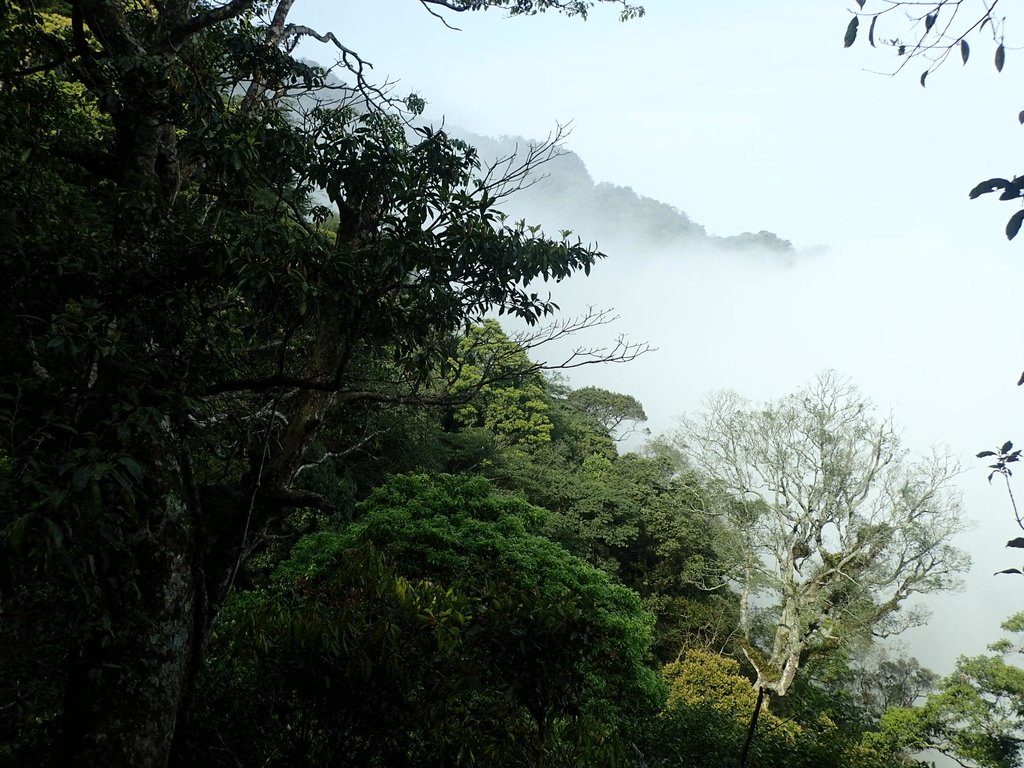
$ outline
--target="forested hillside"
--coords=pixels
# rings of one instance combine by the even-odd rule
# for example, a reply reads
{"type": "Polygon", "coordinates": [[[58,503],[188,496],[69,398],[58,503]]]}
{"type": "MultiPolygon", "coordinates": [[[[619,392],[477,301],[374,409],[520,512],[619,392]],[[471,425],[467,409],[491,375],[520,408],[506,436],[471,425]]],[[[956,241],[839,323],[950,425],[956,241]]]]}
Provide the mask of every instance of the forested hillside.
{"type": "MultiPolygon", "coordinates": [[[[489,173],[470,143],[418,122],[424,101],[379,90],[361,59],[342,45],[345,87],[292,55],[298,39],[338,40],[288,20],[292,4],[51,0],[0,6],[0,712],[0,764],[43,766],[722,766],[906,766],[927,745],[985,766],[1011,766],[1020,754],[1015,729],[1024,683],[999,655],[965,660],[955,676],[940,682],[911,659],[886,657],[872,639],[921,621],[906,598],[954,587],[965,558],[951,543],[959,528],[953,462],[916,463],[895,430],[850,384],[829,373],[779,402],[753,405],[731,394],[684,430],[625,453],[623,439],[645,428],[644,405],[629,393],[573,386],[564,374],[581,365],[630,362],[648,348],[627,342],[539,364],[541,345],[603,323],[602,314],[563,319],[540,286],[599,269],[604,255],[552,221],[539,229],[504,212],[567,196],[581,212],[615,210],[593,234],[683,248],[688,243],[755,244],[785,254],[792,246],[767,233],[712,240],[681,212],[618,187],[594,185],[573,154],[555,161],[549,180],[517,194],[544,154],[530,149],[489,173]]],[[[408,11],[608,12],[643,13],[627,2],[420,2],[408,11]]]]}
{"type": "MultiPolygon", "coordinates": [[[[655,250],[673,250],[681,256],[695,249],[713,249],[725,251],[761,251],[777,257],[783,262],[796,253],[792,243],[769,231],[749,232],[724,236],[708,234],[703,226],[691,220],[685,212],[669,204],[638,194],[629,188],[605,182],[595,184],[582,158],[563,147],[551,154],[550,159],[537,167],[522,189],[509,200],[506,207],[510,215],[523,218],[552,232],[568,228],[587,241],[597,241],[608,251],[636,258],[655,250]]],[[[486,137],[456,129],[454,133],[467,141],[477,149],[485,163],[502,161],[539,142],[518,137],[486,137]]],[[[564,142],[571,145],[571,130],[564,135],[564,142]]]]}

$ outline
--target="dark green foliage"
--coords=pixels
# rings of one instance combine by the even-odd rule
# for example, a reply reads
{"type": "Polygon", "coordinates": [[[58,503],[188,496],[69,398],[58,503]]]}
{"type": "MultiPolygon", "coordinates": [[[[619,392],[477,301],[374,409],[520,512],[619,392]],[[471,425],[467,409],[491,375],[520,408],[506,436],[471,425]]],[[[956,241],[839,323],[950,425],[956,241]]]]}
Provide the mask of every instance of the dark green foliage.
{"type": "Polygon", "coordinates": [[[646,422],[647,418],[641,403],[632,396],[613,392],[595,387],[585,387],[570,391],[566,399],[570,408],[593,419],[610,435],[616,435],[620,440],[636,429],[638,424],[646,422]],[[617,433],[622,427],[622,434],[617,433]]]}
{"type": "Polygon", "coordinates": [[[484,478],[418,475],[393,478],[360,506],[360,521],[342,533],[321,532],[303,539],[276,572],[268,590],[239,594],[229,605],[215,637],[208,671],[200,686],[200,708],[189,732],[189,765],[215,760],[265,764],[442,765],[461,764],[512,765],[537,761],[550,752],[550,762],[581,760],[594,765],[622,764],[627,751],[626,737],[661,706],[662,687],[647,662],[651,625],[636,596],[536,533],[544,513],[516,498],[496,494],[484,478]]]}
{"type": "MultiPolygon", "coordinates": [[[[931,13],[921,13],[916,2],[893,2],[872,18],[869,39],[871,46],[875,46],[875,26],[879,18],[911,20],[910,29],[896,29],[896,37],[878,37],[881,45],[895,49],[896,55],[903,58],[894,71],[899,73],[910,60],[923,57],[929,61],[928,67],[919,77],[920,86],[925,87],[928,76],[938,68],[956,51],[966,67],[972,50],[967,37],[978,34],[983,45],[994,45],[992,61],[997,72],[1002,73],[1006,60],[1006,46],[1004,40],[1006,17],[993,15],[993,6],[985,6],[980,16],[962,8],[960,3],[949,4],[942,2],[935,3],[931,13]],[[890,14],[903,7],[914,12],[906,14],[890,14]],[[947,15],[937,24],[941,8],[947,15]]],[[[1020,185],[1023,177],[1017,177],[1012,182],[997,178],[979,183],[969,194],[971,199],[998,189],[1004,190],[999,200],[1012,200],[1022,196],[1020,185]]],[[[1010,241],[1017,236],[1024,221],[1024,212],[1017,211],[1006,223],[1005,234],[1010,241]]],[[[844,41],[845,47],[850,47],[856,40],[858,18],[856,14],[847,25],[844,41]]],[[[1024,110],[1019,115],[1020,122],[1024,123],[1024,110]]],[[[863,8],[864,3],[858,0],[858,4],[863,8]]]]}
{"type": "Polygon", "coordinates": [[[844,47],[850,47],[855,42],[858,30],[859,22],[859,18],[855,15],[848,24],[844,38],[844,47]]]}
{"type": "Polygon", "coordinates": [[[708,512],[713,494],[694,473],[677,463],[677,458],[654,447],[651,455],[594,453],[578,464],[550,449],[527,456],[507,457],[489,472],[502,487],[522,492],[528,500],[550,511],[544,532],[571,552],[602,569],[638,593],[657,619],[656,653],[664,662],[675,658],[682,648],[695,643],[723,646],[735,625],[736,600],[722,584],[715,539],[719,530],[708,512]]]}
{"type": "MultiPolygon", "coordinates": [[[[745,737],[749,718],[757,697],[748,679],[741,675],[738,663],[706,650],[691,649],[676,662],[666,666],[664,672],[670,687],[669,703],[663,715],[651,724],[652,731],[648,736],[648,764],[658,766],[691,766],[695,768],[714,768],[736,764],[745,737]]],[[[797,716],[786,714],[776,715],[770,703],[768,711],[762,713],[759,737],[753,743],[749,765],[784,768],[792,766],[850,768],[893,768],[904,764],[899,754],[863,743],[860,731],[848,733],[837,727],[827,711],[808,709],[797,716]]]]}
{"type": "MultiPolygon", "coordinates": [[[[650,455],[618,454],[612,432],[645,418],[642,405],[633,397],[593,387],[572,390],[559,383],[534,375],[487,388],[457,412],[441,439],[418,437],[412,441],[430,448],[423,453],[423,470],[443,467],[478,470],[504,489],[520,493],[531,503],[548,510],[543,532],[562,546],[637,592],[657,618],[656,647],[659,658],[670,661],[687,644],[724,642],[734,624],[735,601],[722,584],[714,540],[717,528],[708,515],[712,491],[666,446],[651,446],[650,455]],[[529,432],[534,438],[510,440],[509,420],[488,415],[515,412],[497,405],[526,402],[533,402],[532,412],[548,421],[551,430],[529,432]],[[465,414],[477,414],[475,429],[458,426],[465,414]],[[542,434],[550,439],[533,439],[542,434]]],[[[495,359],[526,356],[494,327],[487,331],[497,348],[509,348],[495,359]]],[[[469,379],[477,375],[472,365],[456,361],[469,379]]]]}
{"type": "Polygon", "coordinates": [[[414,583],[398,575],[393,565],[370,546],[347,551],[327,568],[295,578],[277,577],[268,590],[238,593],[226,606],[212,640],[192,716],[181,728],[178,764],[199,766],[264,765],[443,765],[443,754],[426,755],[424,739],[435,731],[444,731],[460,709],[458,697],[467,693],[460,650],[470,602],[425,580],[414,583]]]}
{"type": "MultiPolygon", "coordinates": [[[[881,716],[879,741],[899,750],[931,748],[950,756],[962,764],[967,763],[987,768],[1012,768],[1020,765],[1024,747],[1020,734],[1020,724],[1024,706],[1024,670],[1006,660],[1005,655],[1016,649],[1017,643],[1006,639],[989,646],[995,653],[987,656],[965,657],[958,659],[955,670],[917,707],[893,707],[881,716]]],[[[1023,614],[1016,614],[1001,625],[1009,632],[1018,633],[1024,628],[1023,614]]]]}
{"type": "Polygon", "coordinates": [[[56,763],[56,746],[59,742],[63,692],[62,678],[54,672],[67,664],[69,653],[67,637],[67,616],[78,609],[67,593],[60,590],[59,585],[39,579],[33,585],[6,592],[0,607],[0,684],[0,702],[4,702],[0,726],[0,765],[47,765],[56,763]]]}
{"type": "MultiPolygon", "coordinates": [[[[502,661],[498,672],[533,716],[584,715],[605,710],[626,721],[629,711],[644,711],[655,703],[658,689],[645,665],[650,641],[650,617],[642,611],[637,596],[538,534],[546,513],[516,498],[496,494],[484,478],[409,476],[396,479],[372,495],[363,506],[364,517],[343,535],[342,541],[375,543],[401,561],[403,570],[416,578],[437,578],[471,594],[482,589],[492,602],[488,610],[499,620],[491,629],[502,661]]],[[[323,557],[323,545],[310,543],[317,551],[314,557],[323,557]]]]}
{"type": "MultiPolygon", "coordinates": [[[[149,6],[109,0],[0,7],[0,570],[0,707],[0,761],[14,764],[104,766],[191,766],[288,766],[615,765],[656,760],[643,735],[657,729],[665,685],[653,670],[654,608],[661,656],[718,637],[732,603],[704,597],[694,585],[715,569],[701,481],[665,457],[617,456],[616,426],[644,418],[634,398],[601,391],[559,392],[487,316],[495,311],[534,326],[557,307],[527,285],[589,271],[601,255],[567,233],[551,239],[495,209],[509,179],[482,180],[477,151],[447,133],[412,124],[423,99],[391,100],[364,80],[362,64],[350,58],[352,90],[328,83],[325,71],[292,58],[297,28],[264,21],[291,6],[185,2],[149,6]],[[394,473],[481,470],[528,499],[499,494],[483,477],[394,473]]],[[[592,189],[666,242],[703,232],[678,211],[618,188],[592,189]]],[[[598,1],[488,0],[445,3],[424,1],[439,10],[585,15],[598,1]]],[[[609,0],[628,18],[641,8],[609,0]]],[[[751,237],[783,249],[789,245],[763,234],[751,237]]]]}
{"type": "Polygon", "coordinates": [[[496,8],[505,10],[511,15],[531,15],[544,12],[550,9],[555,9],[568,15],[578,15],[586,18],[589,11],[597,2],[612,2],[621,6],[620,17],[624,20],[644,16],[644,8],[623,0],[443,0],[426,0],[427,4],[440,6],[445,9],[460,12],[496,8]]]}
{"type": "MultiPolygon", "coordinates": [[[[373,413],[373,405],[411,406],[444,401],[457,334],[495,310],[533,325],[556,309],[550,299],[525,289],[530,280],[557,280],[591,267],[600,254],[567,237],[550,240],[502,216],[494,204],[508,179],[481,179],[475,150],[442,132],[409,125],[418,102],[390,100],[361,77],[361,63],[348,58],[354,89],[325,88],[326,72],[291,57],[299,32],[285,21],[290,2],[279,3],[277,26],[267,26],[268,7],[241,0],[213,6],[191,0],[152,8],[117,0],[0,6],[0,317],[0,598],[16,617],[30,616],[54,594],[71,603],[53,624],[52,663],[30,666],[24,710],[52,723],[59,698],[63,705],[63,763],[165,765],[180,710],[223,599],[249,576],[244,563],[256,551],[273,560],[268,543],[315,528],[335,502],[345,515],[370,483],[351,474],[333,484],[314,467],[355,452],[392,414],[373,413]]],[[[595,2],[495,2],[466,3],[457,9],[504,8],[515,15],[550,9],[583,16],[595,2]]],[[[616,2],[627,17],[640,9],[616,2]]]]}
{"type": "MultiPolygon", "coordinates": [[[[992,464],[988,465],[989,472],[988,477],[989,484],[997,474],[1003,478],[1018,527],[1024,530],[1024,522],[1012,491],[1010,482],[1013,472],[1010,465],[1020,462],[1021,449],[1013,449],[1013,442],[1008,440],[994,450],[984,450],[975,455],[978,459],[992,460],[992,464]]],[[[1023,572],[1017,568],[1006,568],[996,572],[997,574],[1010,574],[1019,575],[1023,572]]],[[[1020,548],[1024,540],[1019,537],[1007,542],[1006,547],[1020,548]]],[[[1018,380],[1018,385],[1024,383],[1024,375],[1018,380]]]]}

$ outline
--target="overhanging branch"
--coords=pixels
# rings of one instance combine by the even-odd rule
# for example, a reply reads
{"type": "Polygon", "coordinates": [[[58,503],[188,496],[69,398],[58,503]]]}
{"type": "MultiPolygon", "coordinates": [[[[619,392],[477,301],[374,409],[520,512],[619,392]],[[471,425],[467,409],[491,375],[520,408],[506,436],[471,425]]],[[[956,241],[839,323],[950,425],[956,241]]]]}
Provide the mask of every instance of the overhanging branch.
{"type": "Polygon", "coordinates": [[[192,17],[186,22],[170,32],[168,39],[173,51],[177,51],[193,36],[199,32],[211,26],[240,16],[252,7],[254,0],[231,0],[224,5],[206,9],[192,17]]]}
{"type": "Polygon", "coordinates": [[[262,503],[279,509],[298,508],[313,508],[331,512],[335,511],[335,507],[328,499],[312,491],[289,489],[278,489],[267,492],[261,499],[262,503]]]}

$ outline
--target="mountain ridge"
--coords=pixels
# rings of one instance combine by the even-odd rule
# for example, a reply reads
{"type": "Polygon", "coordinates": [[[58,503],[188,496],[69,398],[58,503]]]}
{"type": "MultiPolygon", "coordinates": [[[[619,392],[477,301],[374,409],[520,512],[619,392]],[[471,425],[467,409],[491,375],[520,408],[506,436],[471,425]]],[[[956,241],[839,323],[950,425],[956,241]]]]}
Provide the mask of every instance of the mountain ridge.
{"type": "MultiPolygon", "coordinates": [[[[708,234],[704,226],[692,220],[686,212],[668,203],[637,193],[630,187],[607,182],[595,182],[582,158],[575,152],[560,147],[551,158],[542,163],[535,175],[527,179],[523,188],[514,192],[503,205],[505,212],[517,219],[522,218],[550,233],[568,229],[585,241],[596,241],[617,250],[624,248],[668,249],[676,246],[693,247],[704,246],[725,251],[745,251],[760,250],[779,255],[792,256],[798,253],[792,242],[766,230],[723,236],[708,234]]],[[[451,128],[449,133],[476,148],[484,166],[540,143],[518,136],[488,137],[459,128],[451,128]]]]}

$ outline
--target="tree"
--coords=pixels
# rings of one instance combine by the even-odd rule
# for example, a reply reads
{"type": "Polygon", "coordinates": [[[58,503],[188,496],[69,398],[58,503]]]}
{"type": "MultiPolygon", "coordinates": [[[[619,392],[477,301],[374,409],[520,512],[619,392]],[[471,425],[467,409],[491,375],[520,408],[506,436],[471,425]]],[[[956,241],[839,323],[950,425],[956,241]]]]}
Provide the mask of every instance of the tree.
{"type": "Polygon", "coordinates": [[[920,78],[921,86],[925,85],[928,74],[943,64],[951,55],[958,54],[965,66],[972,52],[968,38],[974,35],[991,37],[991,56],[996,69],[1001,72],[1005,61],[1004,31],[1006,18],[993,14],[997,2],[982,2],[979,7],[964,8],[961,0],[939,0],[934,3],[916,3],[887,0],[877,6],[868,4],[867,0],[856,0],[858,7],[847,25],[843,41],[846,48],[856,43],[862,22],[870,18],[867,40],[872,47],[881,46],[893,49],[901,59],[897,71],[902,70],[912,62],[926,61],[928,67],[920,78]],[[892,37],[893,27],[887,24],[893,18],[898,19],[898,27],[892,37]],[[884,27],[875,29],[880,20],[884,27]]]}
{"type": "Polygon", "coordinates": [[[952,588],[967,563],[966,555],[951,545],[951,539],[963,528],[959,500],[950,482],[958,470],[953,457],[938,451],[926,461],[912,461],[890,420],[877,420],[871,407],[852,386],[828,371],[806,389],[762,407],[754,407],[730,392],[712,396],[704,415],[684,423],[680,438],[692,461],[716,480],[733,501],[721,510],[735,534],[735,569],[727,575],[739,590],[743,652],[756,672],[755,689],[785,696],[806,659],[874,635],[890,635],[922,621],[922,610],[904,606],[910,596],[952,588]]]}
{"type": "MultiPolygon", "coordinates": [[[[557,280],[592,266],[598,254],[569,238],[551,239],[501,218],[494,206],[539,157],[488,175],[469,146],[423,126],[409,130],[410,114],[366,80],[363,61],[333,36],[287,22],[292,0],[266,8],[248,0],[213,5],[195,0],[151,5],[110,0],[76,0],[68,5],[6,4],[0,12],[0,219],[0,259],[5,275],[0,297],[0,528],[4,535],[4,609],[29,618],[48,594],[73,605],[52,666],[69,672],[42,712],[62,711],[62,764],[163,766],[211,627],[244,562],[293,509],[331,506],[300,481],[314,442],[335,409],[355,403],[421,403],[446,399],[447,392],[428,389],[444,373],[460,331],[494,308],[534,324],[555,310],[553,302],[524,288],[533,279],[557,280]],[[326,88],[326,73],[289,55],[298,39],[310,36],[336,44],[351,86],[326,88]]],[[[553,9],[583,16],[596,2],[424,0],[423,7],[467,11],[501,7],[516,15],[553,9]]],[[[338,451],[357,439],[358,430],[340,430],[338,451]]],[[[626,17],[641,10],[616,0],[626,17]]]]}
{"type": "MultiPolygon", "coordinates": [[[[895,51],[900,60],[895,69],[895,74],[914,63],[925,67],[919,76],[920,86],[925,87],[929,76],[951,57],[959,58],[966,67],[972,55],[972,41],[979,50],[984,45],[985,57],[990,60],[998,72],[1002,72],[1006,58],[1005,30],[1006,18],[995,13],[998,0],[967,6],[960,0],[939,0],[925,3],[890,0],[868,4],[867,0],[856,0],[858,9],[847,23],[844,39],[844,47],[850,47],[857,41],[862,22],[868,25],[868,45],[887,47],[895,51]],[[893,18],[899,19],[897,28],[887,23],[893,18]]],[[[1013,175],[1008,178],[992,178],[979,183],[968,193],[971,200],[999,190],[999,200],[1010,201],[1024,199],[1024,175],[1013,175]]],[[[1012,240],[1019,232],[1024,221],[1024,210],[1019,210],[1010,217],[1005,228],[1006,237],[1012,240]]],[[[1017,117],[1024,124],[1024,110],[1017,117]]]]}
{"type": "MultiPolygon", "coordinates": [[[[635,719],[656,714],[663,693],[655,672],[648,665],[653,620],[633,593],[539,534],[546,513],[517,497],[499,494],[484,477],[407,475],[393,478],[360,505],[360,520],[343,532],[322,532],[304,539],[277,572],[277,582],[307,589],[344,568],[353,550],[369,545],[388,554],[400,575],[412,585],[434,585],[466,603],[464,626],[460,628],[462,677],[477,681],[461,693],[461,707],[437,716],[439,720],[456,719],[445,732],[455,743],[434,742],[428,753],[456,755],[481,735],[504,746],[490,762],[525,749],[530,764],[541,768],[554,741],[588,764],[618,762],[626,751],[625,739],[635,719]],[[523,720],[533,727],[524,732],[523,720]]],[[[423,706],[442,707],[441,697],[432,694],[423,706]]],[[[438,660],[429,655],[422,662],[430,669],[438,660]]],[[[395,728],[419,727],[414,717],[410,723],[395,728]]]]}
{"type": "Polygon", "coordinates": [[[714,580],[721,568],[715,546],[720,526],[709,524],[705,512],[714,504],[713,493],[694,472],[683,470],[666,456],[627,454],[611,460],[597,455],[585,461],[579,471],[562,481],[560,499],[552,493],[547,502],[550,514],[546,532],[573,553],[608,572],[643,597],[645,607],[657,617],[656,653],[664,662],[675,658],[687,645],[727,646],[736,622],[736,601],[731,593],[714,580]]]}
{"type": "Polygon", "coordinates": [[[640,424],[648,420],[641,403],[632,396],[613,392],[595,387],[583,387],[568,394],[567,401],[570,406],[598,421],[605,431],[617,441],[623,440],[637,430],[640,424]],[[621,433],[615,434],[622,427],[621,433]]]}
{"type": "MultiPolygon", "coordinates": [[[[993,654],[973,657],[959,657],[954,670],[920,706],[889,709],[881,718],[878,739],[903,747],[917,750],[929,748],[951,757],[962,765],[975,765],[984,768],[1009,768],[1020,765],[1024,750],[1024,738],[1020,735],[1024,724],[1024,671],[1009,660],[1008,655],[1019,653],[1021,643],[1005,638],[989,646],[993,654]]],[[[1016,614],[1002,624],[1003,629],[1015,634],[1024,631],[1024,614],[1016,614]]]]}
{"type": "Polygon", "coordinates": [[[877,720],[888,710],[899,707],[909,708],[932,692],[940,680],[937,674],[921,666],[916,659],[909,657],[892,657],[884,652],[854,665],[851,688],[855,702],[867,715],[877,720]]]}
{"type": "MultiPolygon", "coordinates": [[[[701,643],[720,648],[728,644],[735,628],[735,596],[715,577],[721,570],[714,541],[721,527],[708,521],[707,510],[714,506],[714,490],[672,450],[656,443],[646,447],[646,455],[631,453],[619,455],[605,425],[593,414],[576,406],[574,392],[548,381],[552,440],[529,451],[505,449],[481,458],[479,470],[503,489],[522,494],[528,501],[549,511],[544,533],[571,552],[638,593],[657,620],[655,645],[658,657],[664,661],[676,658],[683,647],[701,643]]],[[[597,390],[598,401],[636,401],[630,396],[597,390]]],[[[590,388],[583,398],[594,397],[594,388],[590,388]]]]}
{"type": "MultiPolygon", "coordinates": [[[[326,565],[280,575],[292,561],[283,562],[264,588],[236,591],[225,606],[212,636],[192,707],[180,727],[174,765],[215,767],[245,765],[286,766],[443,764],[447,745],[441,735],[459,720],[460,700],[477,692],[465,678],[463,629],[474,604],[451,590],[426,581],[412,582],[399,576],[393,563],[372,547],[359,547],[326,565]]],[[[467,733],[461,745],[482,741],[478,733],[467,733]]]]}
{"type": "MultiPolygon", "coordinates": [[[[772,700],[772,714],[784,718],[794,717],[803,720],[815,713],[817,717],[826,717],[846,736],[859,738],[867,737],[868,743],[877,737],[866,735],[880,732],[880,718],[892,708],[916,706],[935,690],[940,677],[920,666],[916,659],[890,655],[885,649],[876,646],[865,651],[861,649],[810,658],[786,696],[772,700]]],[[[908,756],[917,749],[909,750],[897,745],[889,745],[893,750],[908,756]]]]}
{"type": "Polygon", "coordinates": [[[510,16],[523,15],[532,15],[553,9],[571,16],[578,15],[585,18],[591,8],[598,3],[611,3],[621,6],[620,17],[623,21],[644,16],[644,7],[622,0],[425,0],[425,4],[456,12],[486,10],[491,8],[506,10],[510,16]]]}
{"type": "MultiPolygon", "coordinates": [[[[648,760],[654,764],[716,768],[735,764],[735,756],[743,742],[750,710],[755,703],[756,695],[736,660],[702,649],[691,648],[662,670],[670,686],[668,705],[656,725],[648,760]]],[[[874,734],[840,729],[828,711],[811,708],[803,711],[797,716],[765,714],[764,736],[755,747],[755,764],[761,766],[830,766],[854,768],[890,768],[904,765],[899,749],[888,743],[864,738],[874,734]]]]}
{"type": "Polygon", "coordinates": [[[543,376],[530,362],[523,346],[505,334],[496,320],[489,319],[470,329],[459,345],[457,365],[459,375],[452,386],[453,393],[466,392],[473,394],[472,398],[454,409],[453,420],[457,427],[482,427],[488,429],[498,441],[508,445],[530,447],[550,442],[553,426],[549,417],[543,376]]]}

